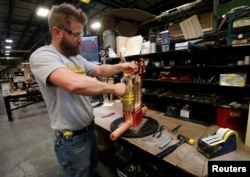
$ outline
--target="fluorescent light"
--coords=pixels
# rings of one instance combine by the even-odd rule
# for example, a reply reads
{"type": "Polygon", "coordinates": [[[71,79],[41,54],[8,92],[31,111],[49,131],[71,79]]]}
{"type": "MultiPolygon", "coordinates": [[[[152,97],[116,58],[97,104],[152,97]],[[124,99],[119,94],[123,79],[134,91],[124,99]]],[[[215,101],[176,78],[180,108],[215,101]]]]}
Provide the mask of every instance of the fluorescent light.
{"type": "Polygon", "coordinates": [[[6,39],[5,42],[8,43],[12,43],[14,41],[11,39],[6,39]]]}
{"type": "Polygon", "coordinates": [[[37,14],[39,16],[46,17],[48,15],[49,11],[49,9],[41,7],[41,8],[38,9],[37,14]]]}
{"type": "Polygon", "coordinates": [[[5,46],[6,49],[11,49],[11,46],[5,46]]]}
{"type": "Polygon", "coordinates": [[[9,53],[5,53],[5,56],[9,56],[11,54],[9,53]]]}
{"type": "Polygon", "coordinates": [[[91,28],[94,29],[99,29],[101,25],[100,22],[94,22],[93,24],[92,22],[91,28]]]}

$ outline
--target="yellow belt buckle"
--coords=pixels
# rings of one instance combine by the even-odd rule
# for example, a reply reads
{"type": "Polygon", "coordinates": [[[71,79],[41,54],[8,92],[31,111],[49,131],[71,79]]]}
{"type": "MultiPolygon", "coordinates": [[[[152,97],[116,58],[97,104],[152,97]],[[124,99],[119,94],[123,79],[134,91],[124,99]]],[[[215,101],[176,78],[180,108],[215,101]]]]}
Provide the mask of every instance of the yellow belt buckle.
{"type": "Polygon", "coordinates": [[[73,132],[71,131],[64,131],[63,133],[63,137],[67,139],[71,138],[73,136],[73,132]]]}

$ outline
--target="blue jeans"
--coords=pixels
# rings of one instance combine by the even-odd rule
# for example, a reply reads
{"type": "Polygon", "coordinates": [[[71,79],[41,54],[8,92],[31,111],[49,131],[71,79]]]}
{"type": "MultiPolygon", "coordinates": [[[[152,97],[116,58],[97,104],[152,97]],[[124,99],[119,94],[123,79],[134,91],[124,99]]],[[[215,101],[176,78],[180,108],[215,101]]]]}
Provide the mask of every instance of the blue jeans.
{"type": "Polygon", "coordinates": [[[68,139],[61,138],[56,135],[53,136],[54,140],[54,148],[59,165],[61,166],[64,173],[65,177],[93,177],[97,166],[97,136],[96,132],[94,128],[90,129],[86,132],[68,139]]]}

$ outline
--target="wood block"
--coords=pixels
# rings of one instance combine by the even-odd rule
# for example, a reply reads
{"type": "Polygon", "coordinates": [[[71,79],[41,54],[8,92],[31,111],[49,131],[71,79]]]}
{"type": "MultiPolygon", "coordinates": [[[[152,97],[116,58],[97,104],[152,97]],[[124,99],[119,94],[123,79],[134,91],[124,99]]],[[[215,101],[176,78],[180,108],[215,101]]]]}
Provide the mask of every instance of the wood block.
{"type": "MultiPolygon", "coordinates": [[[[250,147],[250,113],[248,110],[248,116],[247,125],[245,139],[245,146],[246,146],[250,147]]],[[[250,109],[250,102],[249,104],[249,111],[250,109]]]]}

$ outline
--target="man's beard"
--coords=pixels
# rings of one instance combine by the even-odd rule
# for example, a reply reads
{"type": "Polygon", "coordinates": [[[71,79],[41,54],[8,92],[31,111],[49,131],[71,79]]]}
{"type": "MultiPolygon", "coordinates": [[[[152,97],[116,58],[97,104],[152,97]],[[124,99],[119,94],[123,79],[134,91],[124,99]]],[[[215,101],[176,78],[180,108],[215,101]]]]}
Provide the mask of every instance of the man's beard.
{"type": "Polygon", "coordinates": [[[63,36],[61,43],[60,42],[60,47],[65,56],[75,56],[79,54],[80,52],[80,43],[77,44],[79,45],[72,46],[63,36]]]}

